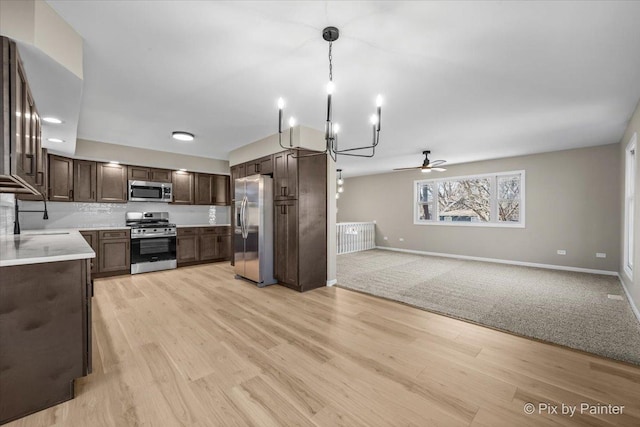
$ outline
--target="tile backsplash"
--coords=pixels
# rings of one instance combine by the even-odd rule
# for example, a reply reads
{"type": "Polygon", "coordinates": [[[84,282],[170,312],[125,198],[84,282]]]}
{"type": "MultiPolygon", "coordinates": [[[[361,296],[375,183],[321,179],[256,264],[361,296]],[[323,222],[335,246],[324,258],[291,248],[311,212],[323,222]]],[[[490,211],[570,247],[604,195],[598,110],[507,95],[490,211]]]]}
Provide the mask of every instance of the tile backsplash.
{"type": "MultiPolygon", "coordinates": [[[[125,225],[125,213],[129,211],[165,211],[169,212],[170,221],[179,225],[218,224],[230,224],[230,207],[224,206],[174,205],[163,203],[137,202],[121,203],[90,203],[68,202],[47,202],[49,220],[42,220],[43,213],[20,213],[20,224],[22,230],[37,229],[78,228],[89,227],[119,227],[125,225]]],[[[14,218],[14,196],[10,194],[1,194],[0,199],[0,234],[12,234],[14,218]]],[[[44,203],[40,202],[19,201],[21,210],[42,210],[44,203]]]]}

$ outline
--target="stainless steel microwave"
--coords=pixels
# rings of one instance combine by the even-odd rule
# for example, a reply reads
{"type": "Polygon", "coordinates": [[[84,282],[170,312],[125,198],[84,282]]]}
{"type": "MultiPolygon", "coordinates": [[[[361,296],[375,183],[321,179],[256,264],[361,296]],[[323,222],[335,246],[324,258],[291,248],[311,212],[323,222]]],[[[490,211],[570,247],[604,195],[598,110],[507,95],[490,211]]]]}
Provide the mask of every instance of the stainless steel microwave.
{"type": "Polygon", "coordinates": [[[128,201],[172,202],[172,184],[170,183],[149,182],[147,181],[129,180],[129,184],[128,201]]]}

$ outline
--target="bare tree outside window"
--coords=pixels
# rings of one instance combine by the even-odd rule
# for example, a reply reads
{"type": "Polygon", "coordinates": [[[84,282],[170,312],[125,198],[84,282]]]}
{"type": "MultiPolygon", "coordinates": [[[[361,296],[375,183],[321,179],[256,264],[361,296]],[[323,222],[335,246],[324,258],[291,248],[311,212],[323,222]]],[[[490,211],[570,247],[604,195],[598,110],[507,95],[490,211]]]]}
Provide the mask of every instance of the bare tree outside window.
{"type": "Polygon", "coordinates": [[[415,181],[416,189],[416,198],[414,206],[416,223],[434,223],[447,222],[488,224],[524,225],[524,171],[519,171],[475,176],[415,181]]]}
{"type": "Polygon", "coordinates": [[[497,202],[498,206],[498,221],[518,222],[520,219],[520,189],[521,183],[520,176],[503,176],[498,178],[498,198],[497,202]]]}
{"type": "Polygon", "coordinates": [[[441,220],[481,222],[485,222],[490,221],[491,217],[490,200],[490,184],[489,179],[472,179],[440,182],[438,186],[438,206],[439,210],[438,214],[441,220]]]}

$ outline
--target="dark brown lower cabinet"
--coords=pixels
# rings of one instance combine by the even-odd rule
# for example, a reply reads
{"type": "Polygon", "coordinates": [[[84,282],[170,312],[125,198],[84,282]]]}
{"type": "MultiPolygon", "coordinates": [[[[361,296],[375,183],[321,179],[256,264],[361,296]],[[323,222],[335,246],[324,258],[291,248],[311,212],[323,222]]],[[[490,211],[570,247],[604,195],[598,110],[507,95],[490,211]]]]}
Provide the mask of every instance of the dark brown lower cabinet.
{"type": "Polygon", "coordinates": [[[93,275],[98,272],[99,249],[98,238],[98,231],[79,231],[96,254],[96,258],[90,259],[90,273],[93,275]]]}
{"type": "Polygon", "coordinates": [[[227,261],[230,259],[230,246],[231,242],[230,227],[226,226],[217,226],[213,227],[191,227],[178,229],[177,246],[177,258],[178,266],[185,265],[208,262],[227,261]]]}
{"type": "Polygon", "coordinates": [[[113,230],[102,230],[98,231],[98,250],[96,251],[98,268],[96,276],[99,277],[118,275],[130,274],[130,255],[131,251],[130,244],[130,230],[121,230],[115,229],[113,230]]]}
{"type": "Polygon", "coordinates": [[[74,380],[91,372],[91,285],[88,276],[88,259],[4,267],[0,267],[0,365],[0,425],[73,398],[74,394],[74,380]]]}
{"type": "Polygon", "coordinates": [[[199,236],[196,234],[192,235],[178,235],[177,240],[177,261],[178,265],[195,262],[199,261],[199,236]]]}
{"type": "Polygon", "coordinates": [[[286,201],[276,202],[275,206],[274,221],[274,277],[281,283],[298,290],[298,223],[297,200],[286,201]]]}

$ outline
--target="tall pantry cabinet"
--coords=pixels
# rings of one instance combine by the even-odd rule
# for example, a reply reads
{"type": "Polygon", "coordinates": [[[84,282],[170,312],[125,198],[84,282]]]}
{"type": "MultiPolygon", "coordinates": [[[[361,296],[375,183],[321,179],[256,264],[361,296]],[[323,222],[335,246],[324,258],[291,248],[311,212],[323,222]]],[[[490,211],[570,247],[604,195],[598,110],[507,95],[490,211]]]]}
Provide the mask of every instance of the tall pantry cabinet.
{"type": "Polygon", "coordinates": [[[299,291],[305,291],[326,285],[327,267],[327,155],[303,156],[311,152],[300,152],[289,150],[274,155],[274,269],[275,277],[281,284],[299,291]]]}

